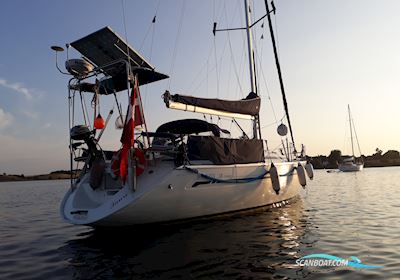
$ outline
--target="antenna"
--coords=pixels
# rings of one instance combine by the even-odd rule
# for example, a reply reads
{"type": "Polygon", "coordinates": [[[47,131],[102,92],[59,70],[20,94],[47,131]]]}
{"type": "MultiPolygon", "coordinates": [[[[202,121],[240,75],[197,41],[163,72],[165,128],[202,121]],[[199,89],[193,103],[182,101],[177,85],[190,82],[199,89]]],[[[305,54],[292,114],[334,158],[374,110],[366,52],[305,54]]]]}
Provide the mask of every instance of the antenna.
{"type": "Polygon", "coordinates": [[[69,52],[70,44],[67,43],[65,46],[66,46],[67,52],[67,60],[69,60],[69,52]]]}
{"type": "MultiPolygon", "coordinates": [[[[63,52],[64,50],[65,49],[59,46],[54,45],[50,47],[54,52],[55,50],[56,62],[56,67],[60,73],[67,75],[69,75],[68,73],[64,72],[59,68],[58,63],[58,52],[63,52]]],[[[68,53],[68,49],[67,47],[67,51],[68,53]]]]}

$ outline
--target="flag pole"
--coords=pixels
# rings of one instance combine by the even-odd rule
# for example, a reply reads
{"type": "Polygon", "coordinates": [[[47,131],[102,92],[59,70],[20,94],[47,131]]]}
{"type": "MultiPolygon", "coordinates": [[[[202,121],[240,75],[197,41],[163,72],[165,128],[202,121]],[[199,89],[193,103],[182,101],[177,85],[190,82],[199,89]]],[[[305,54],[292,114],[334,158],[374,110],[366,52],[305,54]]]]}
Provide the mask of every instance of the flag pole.
{"type": "MultiPolygon", "coordinates": [[[[147,125],[145,118],[144,112],[143,109],[141,96],[140,92],[139,87],[138,75],[136,73],[135,77],[135,81],[137,89],[138,98],[139,102],[139,107],[141,115],[143,119],[143,122],[145,127],[145,131],[148,132],[147,125]]],[[[147,147],[150,147],[150,140],[148,134],[146,135],[147,143],[147,147]]]]}

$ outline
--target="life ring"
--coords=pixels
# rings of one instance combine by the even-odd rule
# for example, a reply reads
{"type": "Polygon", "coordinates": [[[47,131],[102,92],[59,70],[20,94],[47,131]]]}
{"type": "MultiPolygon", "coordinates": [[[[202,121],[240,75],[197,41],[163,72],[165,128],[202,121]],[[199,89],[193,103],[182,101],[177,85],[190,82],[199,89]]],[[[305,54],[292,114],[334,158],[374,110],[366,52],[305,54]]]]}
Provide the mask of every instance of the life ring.
{"type": "Polygon", "coordinates": [[[140,176],[144,171],[145,167],[145,156],[142,150],[137,148],[135,148],[136,167],[136,176],[140,176]]]}

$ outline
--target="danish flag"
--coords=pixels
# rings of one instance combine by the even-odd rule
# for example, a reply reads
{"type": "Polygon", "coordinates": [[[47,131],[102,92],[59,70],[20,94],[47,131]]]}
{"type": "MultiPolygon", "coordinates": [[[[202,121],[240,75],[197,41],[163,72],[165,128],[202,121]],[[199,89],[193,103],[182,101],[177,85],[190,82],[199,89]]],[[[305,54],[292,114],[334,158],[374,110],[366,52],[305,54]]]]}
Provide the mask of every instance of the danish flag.
{"type": "Polygon", "coordinates": [[[134,129],[138,126],[144,124],[144,118],[142,112],[141,103],[139,97],[140,94],[139,89],[137,76],[135,76],[134,83],[131,94],[129,100],[129,104],[126,117],[125,124],[123,130],[122,135],[120,140],[123,146],[122,147],[120,158],[120,175],[124,183],[127,175],[128,153],[130,148],[134,147],[134,129]]]}

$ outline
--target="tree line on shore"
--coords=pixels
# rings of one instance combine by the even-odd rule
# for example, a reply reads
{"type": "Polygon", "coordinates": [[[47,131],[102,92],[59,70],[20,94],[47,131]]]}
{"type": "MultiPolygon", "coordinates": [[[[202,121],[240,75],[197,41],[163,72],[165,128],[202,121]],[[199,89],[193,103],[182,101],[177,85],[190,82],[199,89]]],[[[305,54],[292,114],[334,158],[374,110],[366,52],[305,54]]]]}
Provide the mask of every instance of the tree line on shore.
{"type": "MultiPolygon", "coordinates": [[[[389,150],[385,153],[377,147],[375,153],[369,156],[361,155],[360,157],[363,161],[365,167],[375,167],[396,166],[400,166],[400,155],[399,151],[393,150],[389,150]]],[[[341,151],[337,149],[333,149],[328,156],[322,155],[312,157],[308,156],[307,158],[313,165],[314,169],[334,169],[338,167],[338,163],[342,161],[344,157],[345,158],[350,156],[346,155],[342,155],[341,151]]],[[[46,174],[30,176],[12,174],[0,173],[0,181],[38,180],[59,179],[66,179],[70,178],[71,171],[67,170],[58,170],[46,174]]]]}
{"type": "Polygon", "coordinates": [[[14,174],[0,173],[0,182],[15,181],[20,181],[39,180],[44,180],[65,179],[69,179],[71,175],[71,171],[63,170],[58,170],[48,173],[49,174],[34,175],[14,174]]]}
{"type": "MultiPolygon", "coordinates": [[[[362,159],[365,167],[375,167],[396,166],[400,166],[400,155],[399,151],[393,150],[389,150],[383,154],[383,151],[376,147],[374,154],[368,156],[362,155],[358,158],[362,159]]],[[[330,169],[334,169],[338,167],[338,163],[342,161],[345,158],[350,156],[348,155],[342,155],[341,151],[337,149],[332,150],[328,156],[320,155],[312,157],[308,157],[308,159],[313,165],[315,169],[323,169],[325,168],[330,169]]]]}

